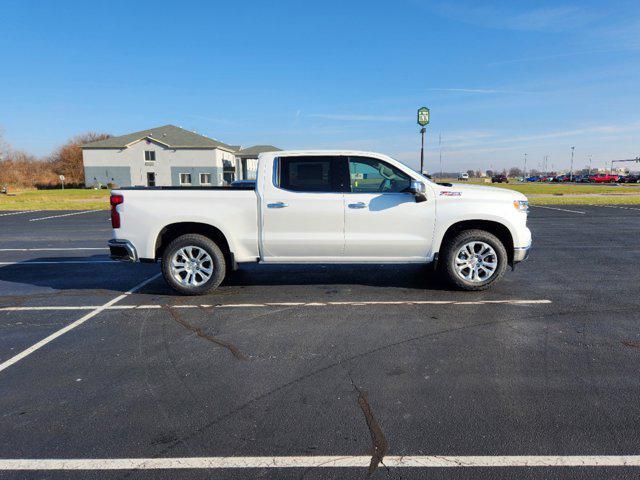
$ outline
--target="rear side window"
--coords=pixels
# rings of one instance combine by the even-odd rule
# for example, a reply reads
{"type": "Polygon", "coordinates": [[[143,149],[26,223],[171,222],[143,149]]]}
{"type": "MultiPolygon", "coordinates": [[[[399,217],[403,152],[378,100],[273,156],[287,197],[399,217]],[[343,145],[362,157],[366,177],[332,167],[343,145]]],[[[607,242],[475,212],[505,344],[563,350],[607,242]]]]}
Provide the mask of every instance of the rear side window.
{"type": "Polygon", "coordinates": [[[280,187],[287,190],[305,192],[341,192],[341,187],[339,163],[338,157],[307,156],[305,157],[283,157],[279,158],[279,166],[278,179],[280,187]]]}

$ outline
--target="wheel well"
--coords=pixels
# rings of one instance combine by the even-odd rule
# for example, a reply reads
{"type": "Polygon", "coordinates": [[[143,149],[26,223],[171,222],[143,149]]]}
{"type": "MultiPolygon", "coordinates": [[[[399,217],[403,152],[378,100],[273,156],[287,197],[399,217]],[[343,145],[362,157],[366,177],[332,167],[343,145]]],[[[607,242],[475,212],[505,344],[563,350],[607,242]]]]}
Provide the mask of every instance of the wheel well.
{"type": "Polygon", "coordinates": [[[223,233],[217,228],[211,225],[194,222],[181,222],[165,226],[160,232],[156,240],[155,249],[155,258],[158,259],[162,258],[165,248],[175,239],[184,234],[201,234],[211,239],[219,246],[223,253],[228,266],[234,269],[235,265],[234,259],[227,240],[223,233]]]}
{"type": "Polygon", "coordinates": [[[493,234],[501,241],[507,251],[508,259],[510,266],[513,262],[514,249],[513,244],[513,239],[510,231],[506,226],[498,222],[483,220],[469,220],[467,221],[461,221],[450,226],[445,233],[442,240],[441,245],[445,244],[448,239],[462,231],[466,230],[475,229],[483,230],[493,234]]]}

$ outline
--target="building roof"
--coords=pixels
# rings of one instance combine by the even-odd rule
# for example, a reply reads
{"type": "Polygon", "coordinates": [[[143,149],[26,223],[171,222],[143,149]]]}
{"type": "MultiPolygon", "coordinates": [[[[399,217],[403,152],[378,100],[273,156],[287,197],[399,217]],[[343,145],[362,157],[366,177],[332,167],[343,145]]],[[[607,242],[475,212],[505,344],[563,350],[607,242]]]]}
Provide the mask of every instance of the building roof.
{"type": "Polygon", "coordinates": [[[86,144],[80,147],[90,149],[122,149],[142,139],[149,138],[170,148],[187,148],[214,149],[219,148],[233,152],[237,151],[234,147],[193,132],[171,125],[164,126],[150,129],[110,138],[86,144]]]}
{"type": "Polygon", "coordinates": [[[256,145],[238,150],[235,155],[241,158],[251,158],[256,157],[257,159],[258,154],[265,152],[281,151],[281,149],[271,145],[256,145]]]}

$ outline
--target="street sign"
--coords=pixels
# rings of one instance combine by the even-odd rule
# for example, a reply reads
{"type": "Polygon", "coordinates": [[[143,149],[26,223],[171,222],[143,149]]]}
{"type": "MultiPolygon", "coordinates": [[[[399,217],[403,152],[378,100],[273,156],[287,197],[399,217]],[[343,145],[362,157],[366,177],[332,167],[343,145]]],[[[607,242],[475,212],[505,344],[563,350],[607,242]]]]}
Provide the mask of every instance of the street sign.
{"type": "Polygon", "coordinates": [[[63,175],[59,175],[59,178],[61,182],[64,182],[65,180],[65,176],[63,175]]]}
{"type": "Polygon", "coordinates": [[[417,116],[417,122],[420,126],[424,127],[425,126],[429,123],[430,117],[430,110],[426,107],[422,107],[418,109],[417,116]]]}

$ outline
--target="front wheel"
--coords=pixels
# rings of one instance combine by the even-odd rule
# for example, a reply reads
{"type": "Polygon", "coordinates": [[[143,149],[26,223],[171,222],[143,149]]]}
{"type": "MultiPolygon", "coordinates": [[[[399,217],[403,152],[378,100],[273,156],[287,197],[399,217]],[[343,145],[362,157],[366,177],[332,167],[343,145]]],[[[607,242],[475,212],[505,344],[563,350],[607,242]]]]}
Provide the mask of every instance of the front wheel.
{"type": "Polygon", "coordinates": [[[446,241],[443,247],[441,268],[448,281],[458,288],[470,291],[477,291],[486,289],[504,274],[508,261],[506,249],[500,240],[494,235],[486,231],[473,229],[463,231],[446,241]]]}
{"type": "Polygon", "coordinates": [[[218,287],[225,278],[226,264],[224,255],[216,243],[208,237],[197,234],[185,234],[172,241],[165,250],[162,257],[162,271],[164,278],[168,285],[178,292],[184,295],[202,295],[208,293],[218,287]]]}

